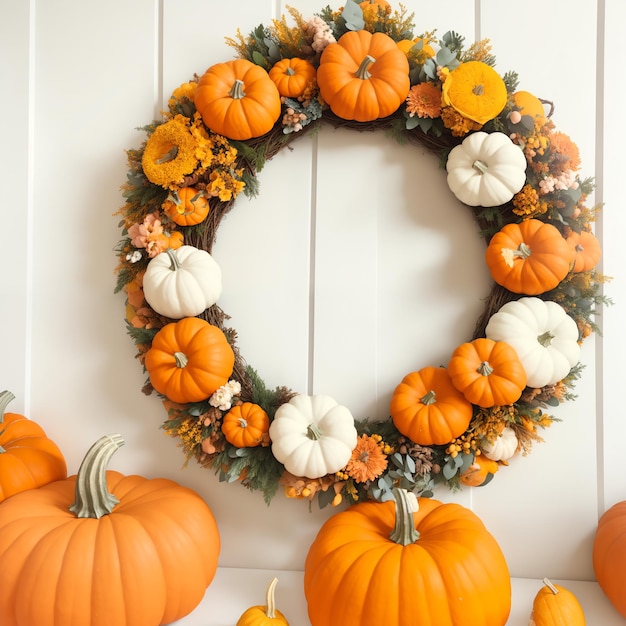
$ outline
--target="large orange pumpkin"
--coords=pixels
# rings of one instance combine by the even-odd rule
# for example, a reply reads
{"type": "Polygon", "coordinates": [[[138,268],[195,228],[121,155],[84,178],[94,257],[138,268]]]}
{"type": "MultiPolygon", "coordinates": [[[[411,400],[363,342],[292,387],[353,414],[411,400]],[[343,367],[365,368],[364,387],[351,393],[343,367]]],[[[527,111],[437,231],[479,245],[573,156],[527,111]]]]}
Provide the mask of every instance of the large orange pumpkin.
{"type": "Polygon", "coordinates": [[[234,353],[223,332],[218,328],[199,318],[189,317],[163,326],[154,336],[151,347],[145,355],[145,366],[149,374],[152,387],[174,402],[180,403],[201,401],[211,396],[218,388],[227,383],[234,367],[234,353]]]}
{"type": "Polygon", "coordinates": [[[522,293],[528,295],[539,295],[556,287],[565,277],[572,267],[574,251],[555,226],[536,219],[528,219],[518,224],[514,223],[507,224],[491,238],[486,251],[486,262],[493,278],[497,283],[514,293],[522,293]]]}
{"type": "Polygon", "coordinates": [[[601,517],[597,527],[593,545],[593,566],[595,575],[600,587],[616,610],[626,619],[626,501],[620,501],[609,508],[601,517]]]}
{"type": "Polygon", "coordinates": [[[20,414],[5,412],[8,405],[15,397],[10,391],[6,390],[0,393],[0,502],[13,495],[67,477],[66,461],[61,451],[56,444],[48,438],[40,425],[20,414]]]}
{"type": "Polygon", "coordinates": [[[328,104],[334,114],[343,119],[365,122],[388,116],[395,112],[406,98],[410,88],[408,59],[390,36],[379,32],[373,34],[364,30],[346,32],[337,42],[327,45],[322,54],[317,74],[317,79],[322,97],[328,104]]]}
{"type": "Polygon", "coordinates": [[[479,338],[472,341],[461,344],[454,351],[448,364],[448,370],[453,384],[471,403],[484,408],[513,404],[519,399],[526,385],[526,371],[515,350],[508,343],[485,338],[479,338]]]}
{"type": "Polygon", "coordinates": [[[238,59],[211,66],[199,79],[194,98],[194,103],[206,126],[216,133],[235,140],[244,140],[261,136],[268,132],[279,118],[281,111],[280,95],[276,86],[265,69],[245,59],[238,59]]]}
{"type": "Polygon", "coordinates": [[[390,414],[398,431],[420,445],[439,445],[446,444],[463,433],[468,426],[472,416],[472,405],[454,386],[446,368],[429,366],[408,374],[394,390],[390,405],[390,414]]]}
{"type": "Polygon", "coordinates": [[[474,513],[458,504],[443,504],[433,499],[419,498],[419,511],[415,512],[405,491],[397,490],[394,502],[363,502],[336,514],[323,525],[311,546],[305,561],[304,589],[311,626],[471,626],[501,626],[506,623],[511,607],[510,576],[505,558],[497,542],[474,513]]]}
{"type": "Polygon", "coordinates": [[[108,459],[124,442],[118,434],[101,438],[87,453],[77,475],[17,495],[5,501],[0,508],[0,621],[3,626],[155,626],[173,622],[191,612],[202,599],[216,572],[220,543],[218,529],[211,510],[198,494],[169,480],[145,478],[106,470],[108,459]]]}

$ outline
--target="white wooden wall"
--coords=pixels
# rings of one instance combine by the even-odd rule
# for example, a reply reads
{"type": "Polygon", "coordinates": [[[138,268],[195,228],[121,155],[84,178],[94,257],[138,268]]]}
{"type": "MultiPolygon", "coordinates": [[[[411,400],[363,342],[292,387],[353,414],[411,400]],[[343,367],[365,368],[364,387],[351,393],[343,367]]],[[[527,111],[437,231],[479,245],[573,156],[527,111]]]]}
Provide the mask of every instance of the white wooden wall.
{"type": "MultiPolygon", "coordinates": [[[[144,378],[124,326],[123,296],[113,294],[117,221],[126,169],[124,149],[139,146],[144,134],[134,130],[154,118],[173,89],[210,65],[234,57],[223,39],[284,14],[289,3],[308,18],[325,4],[312,0],[240,0],[228,3],[205,0],[0,0],[0,110],[3,128],[0,152],[2,306],[0,310],[0,388],[12,389],[17,398],[10,408],[38,420],[63,450],[73,473],[90,443],[103,433],[122,432],[127,443],[113,461],[120,472],[169,477],[200,492],[214,509],[222,535],[221,567],[301,570],[309,544],[330,510],[308,512],[307,505],[278,496],[268,509],[259,495],[219,483],[212,473],[183,465],[182,453],[158,427],[165,416],[158,398],[141,395],[144,378]]],[[[223,224],[214,253],[223,270],[225,288],[221,303],[238,331],[243,354],[270,386],[286,385],[298,391],[328,393],[360,416],[385,417],[392,388],[410,370],[445,361],[454,347],[469,337],[490,284],[473,222],[453,199],[434,158],[381,136],[326,129],[316,137],[302,139],[270,162],[260,175],[261,195],[252,202],[243,197],[223,224]]],[[[481,516],[502,547],[514,577],[592,580],[591,545],[598,514],[626,495],[623,356],[626,351],[626,265],[622,259],[624,134],[621,52],[626,14],[624,0],[527,0],[523,3],[494,0],[427,2],[405,0],[408,9],[416,11],[416,30],[458,31],[470,42],[485,37],[491,39],[501,73],[512,68],[520,74],[520,87],[556,103],[554,122],[580,146],[584,174],[597,176],[596,201],[607,204],[596,229],[604,244],[602,272],[615,277],[605,290],[616,302],[598,320],[605,333],[583,344],[584,377],[577,386],[578,400],[557,410],[562,422],[550,429],[530,457],[516,461],[484,489],[437,493],[438,498],[460,501],[481,516]]]]}

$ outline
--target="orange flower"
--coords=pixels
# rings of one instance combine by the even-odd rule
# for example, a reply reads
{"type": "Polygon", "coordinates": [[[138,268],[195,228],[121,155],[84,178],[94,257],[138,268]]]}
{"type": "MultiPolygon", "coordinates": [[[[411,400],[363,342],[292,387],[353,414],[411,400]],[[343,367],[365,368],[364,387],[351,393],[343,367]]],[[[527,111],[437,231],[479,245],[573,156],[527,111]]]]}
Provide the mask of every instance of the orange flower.
{"type": "Polygon", "coordinates": [[[554,165],[557,165],[557,168],[553,167],[551,169],[554,175],[557,175],[559,171],[570,170],[575,171],[579,169],[581,164],[580,154],[577,145],[573,142],[569,136],[556,130],[549,135],[550,149],[555,161],[554,165]],[[557,172],[554,171],[558,168],[557,172]]]}
{"type": "Polygon", "coordinates": [[[441,111],[441,116],[444,126],[450,130],[452,135],[456,137],[461,137],[474,130],[480,130],[482,125],[467,118],[462,115],[450,106],[444,106],[441,111]]]}
{"type": "Polygon", "coordinates": [[[387,458],[376,439],[367,435],[361,435],[358,439],[350,460],[348,462],[345,469],[346,473],[358,483],[362,483],[377,478],[386,468],[388,463],[387,458]]]}
{"type": "Polygon", "coordinates": [[[436,118],[440,116],[441,112],[441,92],[433,83],[420,83],[411,88],[406,99],[407,105],[407,111],[412,118],[415,115],[421,118],[436,118]]]}

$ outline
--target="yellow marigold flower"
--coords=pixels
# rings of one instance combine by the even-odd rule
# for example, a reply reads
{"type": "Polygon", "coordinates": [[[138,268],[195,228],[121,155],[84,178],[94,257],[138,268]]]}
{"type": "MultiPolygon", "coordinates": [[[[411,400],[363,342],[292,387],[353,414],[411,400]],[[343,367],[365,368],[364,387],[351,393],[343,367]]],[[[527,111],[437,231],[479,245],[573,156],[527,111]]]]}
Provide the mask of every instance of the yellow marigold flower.
{"type": "Polygon", "coordinates": [[[361,435],[358,439],[350,459],[345,468],[346,473],[358,483],[362,483],[377,478],[387,467],[388,461],[378,442],[374,438],[367,435],[361,435]]]}
{"type": "Polygon", "coordinates": [[[546,213],[548,206],[546,202],[540,200],[538,192],[530,184],[526,184],[513,198],[513,213],[522,217],[527,218],[534,217],[546,213]]]}
{"type": "Polygon", "coordinates": [[[438,118],[441,114],[441,91],[432,83],[425,82],[412,86],[406,99],[407,104],[406,109],[410,117],[416,115],[421,118],[438,118]]]}
{"type": "Polygon", "coordinates": [[[168,101],[168,107],[171,111],[175,108],[177,103],[181,102],[185,98],[193,102],[197,86],[197,82],[191,81],[182,84],[173,91],[168,101]]]}
{"type": "Polygon", "coordinates": [[[147,178],[153,183],[169,189],[181,184],[185,176],[191,174],[198,165],[198,160],[195,154],[197,143],[190,131],[184,116],[178,115],[157,127],[148,140],[142,158],[142,167],[147,178]]]}
{"type": "Polygon", "coordinates": [[[445,127],[448,128],[453,136],[460,137],[464,136],[474,130],[480,130],[483,126],[465,117],[458,112],[451,106],[444,106],[441,110],[441,118],[445,127]]]}

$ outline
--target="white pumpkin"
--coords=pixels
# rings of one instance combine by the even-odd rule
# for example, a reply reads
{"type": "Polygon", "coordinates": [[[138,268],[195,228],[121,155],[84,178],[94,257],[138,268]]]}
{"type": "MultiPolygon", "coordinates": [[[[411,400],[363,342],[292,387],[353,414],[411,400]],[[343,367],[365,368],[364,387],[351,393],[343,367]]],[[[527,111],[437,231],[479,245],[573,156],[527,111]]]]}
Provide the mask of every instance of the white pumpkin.
{"type": "Polygon", "coordinates": [[[339,470],[346,465],[357,442],[357,434],[352,413],[329,396],[321,395],[298,395],[277,409],[269,431],[273,455],[292,475],[314,479],[339,470]]]}
{"type": "Polygon", "coordinates": [[[494,442],[488,442],[480,446],[484,456],[494,461],[504,461],[509,459],[516,453],[518,446],[518,440],[513,429],[506,425],[494,442]]]}
{"type": "Polygon", "coordinates": [[[556,383],[566,377],[573,366],[577,364],[580,356],[579,333],[576,323],[559,304],[534,297],[524,297],[519,300],[508,302],[491,316],[486,327],[486,336],[496,341],[505,341],[515,349],[527,375],[527,386],[535,388],[539,388],[556,383]]]}
{"type": "Polygon", "coordinates": [[[526,179],[526,159],[520,147],[513,143],[507,135],[501,132],[487,133],[481,131],[470,134],[458,145],[453,148],[449,154],[446,165],[448,185],[456,197],[462,202],[470,206],[479,206],[488,207],[501,205],[509,201],[524,186],[526,179]]]}
{"type": "Polygon", "coordinates": [[[217,302],[222,290],[222,276],[220,267],[208,252],[189,245],[184,245],[175,250],[168,249],[154,257],[149,263],[143,279],[144,297],[153,310],[159,314],[172,319],[179,319],[196,316],[217,302]]]}

